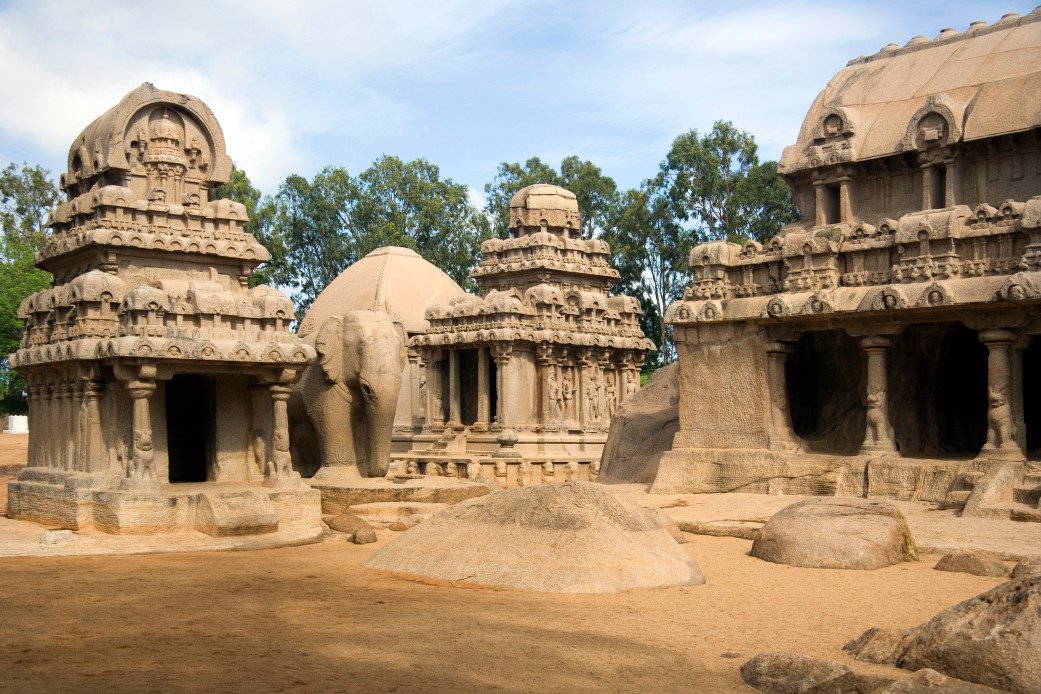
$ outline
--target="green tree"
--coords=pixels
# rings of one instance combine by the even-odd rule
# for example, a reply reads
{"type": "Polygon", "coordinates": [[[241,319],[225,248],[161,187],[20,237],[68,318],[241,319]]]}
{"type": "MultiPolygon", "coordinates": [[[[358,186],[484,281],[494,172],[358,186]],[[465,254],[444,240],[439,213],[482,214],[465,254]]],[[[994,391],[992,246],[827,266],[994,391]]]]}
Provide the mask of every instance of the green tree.
{"type": "Polygon", "coordinates": [[[591,162],[572,155],[564,158],[558,171],[537,157],[532,157],[522,164],[518,162],[502,162],[493,181],[485,185],[486,201],[485,211],[491,220],[492,230],[499,238],[508,237],[508,217],[509,201],[516,192],[531,184],[544,183],[562,186],[576,195],[582,217],[581,234],[587,238],[598,237],[605,229],[618,198],[617,185],[613,179],[603,174],[600,168],[591,162]]]}
{"type": "Polygon", "coordinates": [[[439,168],[423,159],[408,161],[384,155],[356,177],[339,167],[326,167],[310,181],[297,175],[288,176],[273,198],[269,230],[258,236],[273,251],[268,273],[271,282],[293,289],[300,314],[306,310],[317,296],[343,269],[378,247],[392,244],[411,248],[465,286],[473,286],[467,275],[478,262],[480,242],[491,235],[487,219],[469,203],[467,187],[440,176],[439,168]]]}
{"type": "Polygon", "coordinates": [[[8,355],[18,349],[24,324],[17,314],[21,302],[31,294],[49,286],[52,275],[35,267],[35,252],[41,248],[46,239],[47,231],[46,221],[48,212],[61,200],[60,192],[51,180],[49,172],[37,166],[11,164],[0,172],[0,290],[0,413],[22,413],[26,411],[25,384],[21,376],[9,368],[8,355]]]}
{"type": "Polygon", "coordinates": [[[640,297],[644,312],[641,321],[644,332],[655,341],[658,353],[649,359],[646,366],[651,369],[673,360],[674,354],[668,328],[662,319],[669,304],[681,297],[689,275],[686,269],[692,241],[691,234],[675,218],[664,175],[644,182],[641,187],[622,194],[603,237],[612,247],[614,264],[621,274],[615,290],[640,297]]]}
{"type": "Polygon", "coordinates": [[[777,233],[784,224],[798,219],[798,210],[787,186],[776,172],[776,162],[759,162],[757,144],[752,135],[737,129],[729,121],[717,121],[709,133],[692,130],[677,137],[660,169],[668,188],[676,219],[686,223],[697,242],[722,239],[739,244],[749,239],[765,242],[777,233]]]}

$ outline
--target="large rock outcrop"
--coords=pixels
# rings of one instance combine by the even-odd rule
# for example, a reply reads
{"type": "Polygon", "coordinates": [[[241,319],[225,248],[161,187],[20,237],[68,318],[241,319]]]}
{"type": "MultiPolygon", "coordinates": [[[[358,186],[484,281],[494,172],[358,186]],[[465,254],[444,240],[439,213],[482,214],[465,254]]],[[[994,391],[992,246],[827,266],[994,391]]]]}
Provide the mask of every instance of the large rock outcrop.
{"type": "Polygon", "coordinates": [[[887,502],[854,498],[814,498],[795,503],[777,513],[764,525],[752,546],[751,555],[772,562],[794,566],[816,568],[873,569],[917,559],[916,546],[905,519],[897,508],[887,502]]]}
{"type": "Polygon", "coordinates": [[[943,611],[918,628],[897,661],[900,667],[915,670],[928,667],[953,677],[1021,694],[1041,692],[1041,574],[1017,580],[1007,581],[988,591],[943,611]]]}
{"type": "Polygon", "coordinates": [[[662,455],[671,449],[674,435],[679,429],[679,363],[674,363],[658,369],[641,389],[622,403],[612,417],[609,435],[601,460],[601,481],[650,483],[654,481],[662,455]]]}
{"type": "Polygon", "coordinates": [[[705,579],[696,564],[665,529],[667,521],[657,510],[644,509],[595,483],[571,482],[513,489],[463,502],[406,531],[371,556],[364,564],[370,568],[423,577],[531,591],[569,593],[608,593],[640,588],[701,584],[705,579]]]}

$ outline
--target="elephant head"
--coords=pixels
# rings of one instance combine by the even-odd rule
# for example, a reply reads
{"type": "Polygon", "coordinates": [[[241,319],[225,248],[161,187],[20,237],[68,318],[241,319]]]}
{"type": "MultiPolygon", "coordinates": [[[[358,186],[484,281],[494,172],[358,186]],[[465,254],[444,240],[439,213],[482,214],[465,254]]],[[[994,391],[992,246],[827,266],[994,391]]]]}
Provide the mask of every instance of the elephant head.
{"type": "Polygon", "coordinates": [[[348,473],[382,477],[389,470],[391,437],[403,370],[407,359],[405,330],[386,313],[371,311],[351,311],[327,319],[316,333],[314,343],[318,356],[317,362],[309,367],[296,386],[299,400],[311,424],[322,467],[317,476],[348,473]]]}

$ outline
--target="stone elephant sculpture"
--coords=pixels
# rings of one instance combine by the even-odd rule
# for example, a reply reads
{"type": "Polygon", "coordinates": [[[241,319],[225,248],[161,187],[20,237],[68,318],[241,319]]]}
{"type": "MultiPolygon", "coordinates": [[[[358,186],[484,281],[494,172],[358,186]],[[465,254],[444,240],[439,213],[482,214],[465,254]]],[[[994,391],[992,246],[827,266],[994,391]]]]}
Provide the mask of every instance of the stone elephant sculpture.
{"type": "Polygon", "coordinates": [[[384,313],[371,311],[350,311],[326,320],[313,335],[318,359],[305,369],[290,395],[289,404],[291,454],[294,468],[306,477],[370,477],[385,476],[389,470],[391,437],[403,369],[407,358],[406,335],[403,326],[384,313]]]}

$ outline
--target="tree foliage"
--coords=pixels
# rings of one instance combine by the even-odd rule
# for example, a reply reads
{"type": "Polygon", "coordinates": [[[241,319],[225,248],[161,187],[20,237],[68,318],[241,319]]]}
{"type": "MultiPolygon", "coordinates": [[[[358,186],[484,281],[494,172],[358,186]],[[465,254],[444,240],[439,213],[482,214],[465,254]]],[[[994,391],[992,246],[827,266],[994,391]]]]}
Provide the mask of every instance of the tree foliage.
{"type": "Polygon", "coordinates": [[[798,210],[787,186],[777,174],[777,162],[759,162],[758,149],[753,136],[736,128],[729,121],[717,121],[710,132],[703,134],[694,129],[676,138],[660,169],[669,190],[669,194],[677,218],[686,224],[696,241],[725,240],[739,244],[751,238],[763,243],[775,235],[785,223],[798,219],[798,210]]]}
{"type": "Polygon", "coordinates": [[[618,198],[618,190],[615,181],[606,175],[593,163],[575,156],[568,156],[562,160],[559,171],[536,157],[532,157],[522,164],[518,162],[502,162],[493,181],[485,185],[486,201],[485,211],[492,221],[492,231],[500,238],[508,237],[508,216],[509,202],[513,195],[524,187],[538,183],[544,183],[562,186],[575,194],[582,217],[581,234],[587,238],[598,237],[606,228],[618,198]]]}
{"type": "Polygon", "coordinates": [[[326,167],[310,181],[297,175],[288,176],[271,202],[270,229],[258,235],[274,255],[268,270],[271,281],[292,289],[300,312],[304,312],[321,290],[348,266],[380,246],[395,245],[411,248],[464,286],[471,286],[469,271],[478,263],[480,243],[491,234],[488,220],[469,201],[467,186],[441,177],[438,167],[423,159],[408,161],[384,155],[355,178],[341,167],[326,167]]]}
{"type": "Polygon", "coordinates": [[[26,411],[25,384],[21,376],[9,368],[8,355],[18,349],[24,324],[17,314],[20,304],[28,295],[50,286],[51,274],[35,267],[35,252],[41,248],[46,239],[47,232],[46,219],[49,212],[60,200],[60,192],[50,178],[49,172],[37,166],[11,164],[0,172],[0,290],[0,413],[21,413],[26,411]]]}

